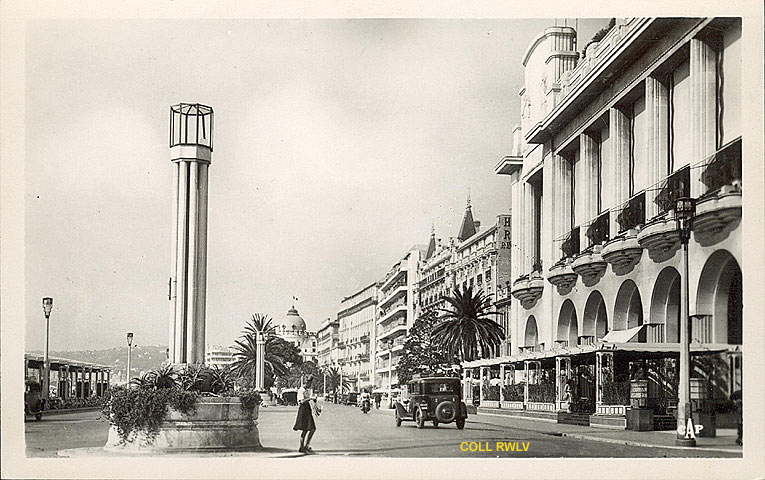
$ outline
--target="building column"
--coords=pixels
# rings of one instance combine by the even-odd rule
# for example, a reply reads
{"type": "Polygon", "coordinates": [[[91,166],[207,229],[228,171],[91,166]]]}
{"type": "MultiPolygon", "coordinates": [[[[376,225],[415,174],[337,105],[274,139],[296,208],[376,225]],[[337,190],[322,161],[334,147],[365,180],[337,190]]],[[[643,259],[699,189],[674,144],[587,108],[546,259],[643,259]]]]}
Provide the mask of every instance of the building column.
{"type": "Polygon", "coordinates": [[[93,369],[91,366],[88,370],[88,387],[86,391],[86,398],[88,398],[92,396],[93,390],[93,369]]]}
{"type": "Polygon", "coordinates": [[[596,405],[600,405],[604,404],[603,395],[603,388],[606,381],[611,381],[613,378],[613,352],[596,352],[596,405]]]}
{"type": "Polygon", "coordinates": [[[110,378],[111,374],[110,370],[108,370],[106,371],[105,390],[109,390],[110,386],[110,378]]]}
{"type": "MultiPolygon", "coordinates": [[[[692,165],[705,159],[715,153],[717,145],[716,96],[717,75],[716,70],[716,52],[708,42],[694,37],[690,42],[690,68],[692,123],[691,133],[692,143],[692,165]]],[[[700,179],[701,169],[691,169],[692,173],[691,182],[691,197],[697,198],[703,193],[700,179]]]]}
{"type": "MultiPolygon", "coordinates": [[[[630,157],[630,118],[621,109],[614,107],[609,110],[609,158],[612,166],[610,179],[613,197],[613,205],[620,205],[629,199],[630,173],[629,169],[630,157]]],[[[618,233],[618,225],[616,221],[618,210],[611,211],[610,226],[610,238],[614,238],[618,233]]]]}
{"type": "Polygon", "coordinates": [[[527,274],[531,272],[534,259],[534,229],[533,225],[535,216],[534,195],[534,187],[526,181],[523,186],[525,199],[524,204],[524,231],[523,269],[522,274],[527,274]]]}
{"type": "Polygon", "coordinates": [[[525,383],[524,388],[524,409],[529,401],[529,384],[530,378],[529,365],[530,361],[526,360],[524,362],[524,379],[525,383]]]}
{"type": "MultiPolygon", "coordinates": [[[[646,114],[649,122],[647,136],[648,184],[652,187],[647,190],[645,200],[647,221],[659,214],[659,208],[654,201],[659,192],[657,183],[670,174],[668,167],[669,149],[669,91],[666,85],[652,76],[648,76],[645,81],[645,92],[646,114]]],[[[689,132],[677,132],[678,135],[687,135],[689,132]]]]}
{"type": "Polygon", "coordinates": [[[185,363],[186,355],[184,348],[185,343],[186,317],[185,312],[187,291],[186,287],[187,269],[186,257],[187,219],[188,212],[185,206],[185,200],[188,196],[188,188],[189,162],[179,161],[177,163],[179,171],[178,180],[178,211],[177,219],[176,257],[175,262],[177,269],[174,275],[176,287],[175,295],[174,340],[170,345],[172,362],[178,364],[185,363]]]}
{"type": "Polygon", "coordinates": [[[486,367],[479,367],[479,404],[483,404],[484,402],[484,381],[486,373],[486,367]]]}
{"type": "Polygon", "coordinates": [[[564,383],[563,378],[561,366],[562,361],[562,357],[555,357],[555,375],[556,383],[555,381],[556,389],[556,410],[562,410],[563,397],[564,389],[562,384],[564,383]]]}
{"type": "Polygon", "coordinates": [[[584,215],[579,219],[579,223],[587,222],[595,218],[598,214],[598,199],[600,187],[598,175],[599,167],[598,148],[599,150],[598,142],[589,134],[584,133],[580,135],[580,151],[581,173],[580,178],[576,179],[576,185],[581,187],[583,194],[577,202],[583,202],[580,211],[584,215]]]}
{"type": "Polygon", "coordinates": [[[472,381],[472,370],[465,368],[463,374],[463,379],[464,397],[467,399],[472,397],[472,387],[471,389],[472,381]]]}
{"type": "Polygon", "coordinates": [[[505,397],[505,389],[506,383],[505,368],[505,364],[501,363],[499,366],[500,372],[500,380],[501,378],[500,386],[499,407],[502,408],[502,402],[506,400],[505,397]]]}

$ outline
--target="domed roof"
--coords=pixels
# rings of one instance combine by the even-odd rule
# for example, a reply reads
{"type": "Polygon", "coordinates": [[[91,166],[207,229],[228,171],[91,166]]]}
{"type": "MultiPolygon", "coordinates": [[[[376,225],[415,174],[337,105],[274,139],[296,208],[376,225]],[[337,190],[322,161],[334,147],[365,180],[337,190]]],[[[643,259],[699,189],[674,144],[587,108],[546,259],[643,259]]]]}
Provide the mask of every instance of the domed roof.
{"type": "Polygon", "coordinates": [[[284,326],[286,330],[293,330],[302,331],[306,330],[306,324],[304,320],[300,316],[296,308],[294,306],[289,309],[286,315],[279,321],[278,326],[284,326]]]}

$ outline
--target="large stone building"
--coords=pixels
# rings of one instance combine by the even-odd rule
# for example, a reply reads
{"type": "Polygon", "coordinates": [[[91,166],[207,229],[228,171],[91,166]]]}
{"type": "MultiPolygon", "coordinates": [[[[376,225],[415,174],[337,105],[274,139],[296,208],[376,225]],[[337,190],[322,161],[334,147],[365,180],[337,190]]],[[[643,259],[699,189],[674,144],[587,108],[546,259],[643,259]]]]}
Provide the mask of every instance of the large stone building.
{"type": "Polygon", "coordinates": [[[375,365],[375,385],[384,389],[390,389],[397,384],[396,366],[400,358],[406,334],[414,322],[415,312],[415,291],[418,280],[418,265],[421,259],[427,252],[427,247],[423,245],[416,245],[409,250],[400,261],[396,263],[379,283],[379,288],[377,310],[377,337],[375,365]]]}
{"type": "Polygon", "coordinates": [[[453,270],[453,260],[458,239],[451,237],[445,243],[435,237],[435,231],[432,231],[426,253],[419,265],[418,281],[416,292],[416,318],[426,312],[431,311],[438,313],[440,309],[447,308],[446,302],[442,300],[445,295],[450,295],[454,287],[453,270]]]}
{"type": "Polygon", "coordinates": [[[229,347],[224,347],[217,345],[207,345],[205,356],[205,364],[212,367],[224,368],[230,365],[235,361],[233,348],[229,347]]]}
{"type": "Polygon", "coordinates": [[[322,324],[317,333],[317,342],[318,348],[317,363],[320,368],[334,367],[338,367],[339,351],[337,347],[339,339],[339,321],[336,319],[327,318],[322,324]]]}
{"type": "Polygon", "coordinates": [[[505,342],[497,348],[493,355],[509,354],[510,341],[511,337],[508,321],[508,303],[504,302],[498,306],[497,301],[502,298],[502,294],[510,283],[510,274],[511,250],[510,245],[511,225],[511,215],[498,215],[496,224],[482,231],[475,231],[470,235],[464,235],[464,230],[467,224],[463,221],[463,229],[460,233],[460,237],[465,237],[456,249],[453,264],[454,284],[463,290],[471,286],[474,291],[481,290],[491,301],[493,311],[498,311],[499,315],[493,317],[505,330],[505,342]]]}
{"type": "MultiPolygon", "coordinates": [[[[512,293],[510,330],[514,341],[509,355],[468,363],[467,377],[481,376],[481,407],[553,411],[563,409],[572,398],[590,415],[590,424],[624,428],[630,403],[653,410],[656,428],[673,427],[676,415],[682,254],[673,211],[677,197],[694,197],[697,203],[689,249],[689,311],[691,327],[691,386],[695,396],[724,399],[741,389],[742,353],[741,199],[742,195],[741,20],[733,18],[619,18],[603,39],[588,45],[582,57],[575,49],[575,31],[568,27],[550,27],[533,39],[522,60],[526,81],[521,93],[521,126],[514,132],[515,150],[498,164],[495,173],[507,175],[512,201],[512,293]],[[532,370],[523,389],[493,389],[489,377],[513,384],[519,377],[512,370],[532,370]],[[575,383],[574,396],[565,398],[566,384],[575,383]]],[[[718,416],[718,426],[729,421],[718,416]]]]}
{"type": "Polygon", "coordinates": [[[372,386],[374,382],[374,363],[378,293],[376,284],[372,284],[344,298],[341,302],[341,310],[337,316],[339,324],[338,335],[338,362],[353,391],[358,391],[364,387],[372,386]]]}
{"type": "Polygon", "coordinates": [[[308,331],[304,319],[299,315],[298,311],[293,305],[283,317],[274,323],[275,328],[274,333],[278,336],[287,341],[294,344],[300,350],[300,354],[304,361],[316,361],[318,354],[318,341],[316,332],[308,331]]]}

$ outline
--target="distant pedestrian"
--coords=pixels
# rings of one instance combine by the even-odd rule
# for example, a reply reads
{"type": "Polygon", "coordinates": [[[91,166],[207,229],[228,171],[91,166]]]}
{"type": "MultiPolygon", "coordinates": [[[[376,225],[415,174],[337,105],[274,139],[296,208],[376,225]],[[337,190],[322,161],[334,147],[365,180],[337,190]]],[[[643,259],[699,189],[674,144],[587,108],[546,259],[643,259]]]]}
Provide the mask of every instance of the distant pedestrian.
{"type": "Polygon", "coordinates": [[[379,410],[381,402],[381,394],[379,393],[375,393],[375,403],[376,409],[378,409],[379,410]]]}
{"type": "Polygon", "coordinates": [[[321,410],[317,403],[313,391],[313,377],[309,375],[297,393],[298,409],[296,421],[293,430],[297,431],[302,430],[299,452],[304,453],[312,453],[313,451],[310,447],[310,443],[316,429],[314,417],[320,415],[321,410]]]}

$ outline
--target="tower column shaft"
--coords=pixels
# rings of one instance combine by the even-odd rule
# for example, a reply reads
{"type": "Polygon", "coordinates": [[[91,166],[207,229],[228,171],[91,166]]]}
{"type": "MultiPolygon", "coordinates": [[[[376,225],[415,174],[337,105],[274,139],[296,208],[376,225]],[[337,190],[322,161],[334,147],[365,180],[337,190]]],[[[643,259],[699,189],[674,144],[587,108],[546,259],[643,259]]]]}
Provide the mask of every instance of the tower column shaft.
{"type": "Polygon", "coordinates": [[[172,352],[173,363],[186,363],[185,341],[186,313],[186,289],[187,267],[186,259],[187,237],[188,168],[188,162],[176,162],[179,168],[178,195],[177,227],[176,250],[177,254],[176,261],[176,272],[175,276],[176,284],[175,310],[174,325],[175,331],[172,352]]]}
{"type": "Polygon", "coordinates": [[[203,362],[205,350],[206,308],[206,275],[207,253],[207,216],[208,194],[208,163],[198,162],[199,176],[198,181],[197,250],[196,291],[195,295],[196,299],[195,337],[194,344],[197,356],[195,360],[198,364],[203,362]]]}
{"type": "Polygon", "coordinates": [[[178,236],[178,221],[179,197],[179,162],[173,162],[173,191],[172,214],[171,257],[170,290],[170,299],[171,301],[173,321],[169,322],[169,358],[174,361],[175,355],[174,349],[176,334],[176,315],[175,311],[176,307],[175,302],[177,295],[178,236]]]}
{"type": "Polygon", "coordinates": [[[196,333],[196,309],[197,251],[198,239],[197,234],[198,212],[198,162],[188,162],[189,168],[189,190],[188,213],[188,241],[187,274],[186,339],[186,363],[201,363],[196,360],[197,356],[195,339],[196,333]]]}

